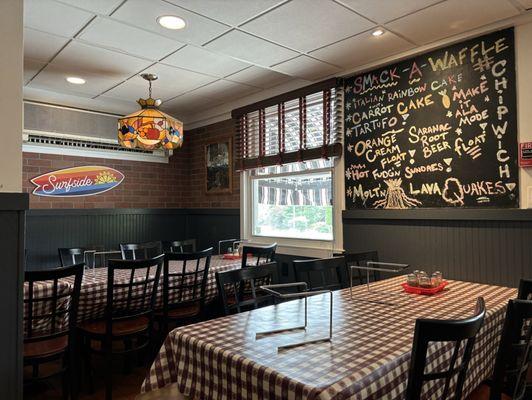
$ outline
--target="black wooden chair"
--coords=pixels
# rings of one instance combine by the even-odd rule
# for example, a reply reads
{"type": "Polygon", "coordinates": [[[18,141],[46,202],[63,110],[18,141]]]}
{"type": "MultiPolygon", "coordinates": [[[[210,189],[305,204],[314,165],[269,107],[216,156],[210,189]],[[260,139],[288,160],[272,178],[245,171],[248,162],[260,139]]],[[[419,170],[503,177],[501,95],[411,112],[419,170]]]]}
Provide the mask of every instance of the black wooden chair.
{"type": "Polygon", "coordinates": [[[482,325],[486,310],[483,298],[477,298],[474,316],[461,320],[416,319],[415,329],[406,394],[406,400],[420,400],[424,382],[436,380],[444,380],[444,386],[441,400],[447,400],[450,388],[450,382],[457,376],[454,395],[449,397],[457,400],[461,398],[463,386],[476,337],[482,325]],[[429,342],[454,342],[454,349],[449,363],[448,370],[444,371],[425,373],[429,342]],[[461,345],[465,341],[462,357],[458,366],[454,366],[458,361],[461,345]]]}
{"type": "Polygon", "coordinates": [[[532,307],[532,301],[526,300],[509,300],[503,330],[494,368],[494,373],[490,385],[490,400],[498,400],[502,399],[503,394],[509,396],[515,400],[531,399],[531,390],[530,385],[527,385],[527,373],[531,363],[532,307]]]}
{"type": "MultiPolygon", "coordinates": [[[[346,273],[348,278],[350,273],[349,268],[352,265],[363,266],[363,267],[367,266],[367,261],[377,262],[379,261],[378,252],[376,251],[366,251],[368,252],[348,253],[343,254],[345,258],[347,270],[346,269],[346,273]]],[[[360,269],[353,269],[353,280],[357,279],[359,284],[365,284],[367,279],[367,272],[360,269]]],[[[370,281],[377,281],[381,279],[380,271],[369,271],[370,281]]]]}
{"type": "Polygon", "coordinates": [[[213,247],[196,253],[166,253],[164,260],[163,289],[163,308],[157,312],[155,316],[162,333],[164,337],[168,331],[169,324],[177,325],[181,323],[190,323],[198,321],[203,317],[206,297],[206,287],[211,258],[213,251],[213,247]],[[182,263],[177,271],[169,266],[171,261],[177,261],[182,263]]]}
{"type": "Polygon", "coordinates": [[[345,287],[342,271],[345,271],[345,261],[344,257],[332,257],[334,258],[303,260],[294,260],[293,265],[294,273],[296,282],[306,282],[310,291],[321,290],[336,290],[345,287]]]}
{"type": "Polygon", "coordinates": [[[86,248],[58,248],[58,252],[61,265],[63,267],[71,266],[85,262],[85,254],[86,248]]]}
{"type": "Polygon", "coordinates": [[[76,349],[76,333],[77,315],[84,264],[76,264],[71,266],[49,270],[25,272],[24,320],[24,366],[32,366],[32,377],[24,380],[26,384],[61,374],[63,382],[63,398],[77,398],[76,349]],[[62,360],[61,368],[57,371],[43,376],[39,375],[39,365],[62,360]],[[39,282],[52,283],[52,292],[39,291],[39,282]],[[68,278],[70,282],[64,280],[68,278]]]}
{"type": "Polygon", "coordinates": [[[93,392],[91,358],[92,353],[103,355],[105,359],[105,399],[112,399],[112,362],[113,356],[124,356],[127,368],[130,355],[134,353],[141,354],[152,342],[152,332],[154,311],[158,285],[165,255],[160,255],[154,258],[143,260],[108,260],[108,269],[106,304],[104,319],[90,321],[80,324],[79,329],[83,342],[83,350],[89,382],[90,391],[93,392]],[[122,343],[122,348],[112,345],[117,342],[122,343]],[[93,341],[98,344],[93,347],[93,341]]]}
{"type": "Polygon", "coordinates": [[[136,243],[124,244],[120,244],[120,248],[121,252],[122,260],[141,260],[154,258],[164,253],[163,252],[162,244],[159,240],[154,242],[136,243]]]}
{"type": "Polygon", "coordinates": [[[242,269],[253,265],[248,262],[248,256],[256,257],[255,267],[263,263],[269,263],[274,261],[277,246],[277,242],[272,244],[267,246],[262,246],[244,245],[242,248],[242,269]]]}
{"type": "Polygon", "coordinates": [[[162,243],[164,252],[177,253],[196,253],[197,243],[196,239],[187,239],[180,241],[165,241],[162,243]]]}
{"type": "Polygon", "coordinates": [[[259,289],[259,285],[274,284],[278,283],[278,267],[276,262],[271,262],[252,267],[247,267],[244,269],[239,269],[216,273],[216,279],[219,293],[224,309],[225,315],[258,308],[262,306],[273,304],[274,299],[271,295],[259,289]],[[250,290],[249,294],[243,295],[241,288],[244,286],[249,286],[250,290]]]}
{"type": "Polygon", "coordinates": [[[518,293],[518,297],[516,298],[523,300],[528,300],[532,299],[532,280],[530,279],[521,279],[519,285],[518,293]]]}

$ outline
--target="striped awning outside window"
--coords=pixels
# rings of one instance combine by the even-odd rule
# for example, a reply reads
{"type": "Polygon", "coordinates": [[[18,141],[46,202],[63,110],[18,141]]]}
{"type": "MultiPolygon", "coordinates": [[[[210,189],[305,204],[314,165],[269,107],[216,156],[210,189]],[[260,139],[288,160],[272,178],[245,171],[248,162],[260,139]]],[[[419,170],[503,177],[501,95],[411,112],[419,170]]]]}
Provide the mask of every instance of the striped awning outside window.
{"type": "Polygon", "coordinates": [[[294,181],[292,178],[275,178],[273,179],[262,179],[258,181],[258,203],[269,205],[280,205],[284,206],[288,205],[305,206],[331,206],[332,198],[331,182],[330,178],[314,178],[294,181]]]}
{"type": "Polygon", "coordinates": [[[342,91],[336,78],[323,82],[232,111],[232,116],[237,123],[236,146],[236,167],[241,170],[330,157],[341,155],[342,148],[341,141],[341,123],[342,91]]]}

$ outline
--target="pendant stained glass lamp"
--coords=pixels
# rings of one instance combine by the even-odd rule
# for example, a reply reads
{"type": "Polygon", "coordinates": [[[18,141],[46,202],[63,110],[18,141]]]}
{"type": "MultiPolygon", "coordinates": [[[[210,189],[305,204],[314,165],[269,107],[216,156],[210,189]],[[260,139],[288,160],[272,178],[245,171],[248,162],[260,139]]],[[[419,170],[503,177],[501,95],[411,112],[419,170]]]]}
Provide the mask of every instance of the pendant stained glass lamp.
{"type": "Polygon", "coordinates": [[[176,149],[182,146],[183,140],[183,123],[159,110],[161,99],[152,99],[152,81],[157,80],[157,75],[153,74],[143,74],[140,76],[149,82],[149,97],[146,99],[140,99],[137,101],[141,109],[118,120],[118,140],[120,145],[127,148],[139,148],[147,150],[153,150],[161,147],[169,150],[176,149]]]}

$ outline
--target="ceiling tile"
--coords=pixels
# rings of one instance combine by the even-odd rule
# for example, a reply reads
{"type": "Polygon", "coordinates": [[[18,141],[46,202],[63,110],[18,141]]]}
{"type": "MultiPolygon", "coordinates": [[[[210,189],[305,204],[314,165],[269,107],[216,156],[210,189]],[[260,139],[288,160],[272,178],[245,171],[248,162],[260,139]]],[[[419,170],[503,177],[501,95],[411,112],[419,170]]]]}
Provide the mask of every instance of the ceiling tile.
{"type": "Polygon", "coordinates": [[[170,2],[211,18],[233,25],[237,25],[262,12],[276,5],[281,3],[286,0],[233,0],[229,1],[211,0],[167,0],[170,2]]]}
{"type": "MultiPolygon", "coordinates": [[[[153,82],[153,97],[164,100],[172,98],[216,80],[215,78],[181,69],[160,64],[158,64],[143,71],[147,73],[154,73],[158,75],[158,80],[153,82]]],[[[105,93],[106,96],[124,99],[135,99],[147,97],[148,89],[148,83],[138,75],[105,93]]]]}
{"type": "Polygon", "coordinates": [[[532,9],[532,0],[517,0],[518,3],[522,5],[525,9],[532,9]]]}
{"type": "Polygon", "coordinates": [[[213,53],[204,49],[188,45],[175,53],[162,60],[162,63],[216,76],[223,77],[241,70],[249,66],[249,64],[224,55],[213,53]]]}
{"type": "Polygon", "coordinates": [[[46,62],[50,60],[68,41],[69,39],[53,35],[27,28],[24,28],[24,57],[46,62]]]}
{"type": "Polygon", "coordinates": [[[344,68],[350,68],[363,65],[375,60],[391,56],[414,47],[414,45],[392,33],[388,32],[379,37],[373,37],[370,33],[366,32],[325,47],[309,53],[314,57],[332,64],[338,65],[344,68]]]}
{"type": "Polygon", "coordinates": [[[514,16],[518,13],[517,9],[507,1],[493,0],[449,0],[433,6],[387,24],[390,29],[402,35],[419,44],[425,44],[440,39],[464,32],[491,23],[514,16]]]}
{"type": "Polygon", "coordinates": [[[66,81],[66,76],[77,76],[78,71],[49,64],[28,84],[29,87],[67,94],[71,94],[86,97],[90,97],[95,96],[113,86],[117,84],[119,81],[100,75],[94,75],[85,73],[83,77],[87,82],[82,85],[77,85],[71,84],[66,81]]]}
{"type": "Polygon", "coordinates": [[[300,51],[309,51],[372,28],[374,24],[342,6],[329,0],[293,0],[242,26],[243,30],[272,41],[300,51]]]}
{"type": "Polygon", "coordinates": [[[157,60],[184,46],[176,41],[118,22],[107,19],[99,18],[83,31],[79,38],[83,40],[120,51],[124,51],[130,54],[153,60],[157,60]]]}
{"type": "Polygon", "coordinates": [[[227,80],[262,88],[270,88],[294,79],[293,77],[261,67],[251,66],[251,67],[226,77],[227,80]]]}
{"type": "Polygon", "coordinates": [[[120,5],[124,0],[58,0],[64,3],[84,9],[94,13],[108,15],[120,5]]]}
{"type": "Polygon", "coordinates": [[[305,56],[300,56],[274,66],[272,68],[280,72],[304,79],[313,81],[336,73],[340,71],[340,69],[324,62],[305,56]]]}
{"type": "Polygon", "coordinates": [[[222,104],[223,100],[200,96],[192,92],[190,92],[168,101],[164,102],[161,106],[162,110],[178,118],[184,114],[196,113],[203,110],[222,104]]]}
{"type": "Polygon", "coordinates": [[[195,90],[192,93],[199,96],[206,97],[216,100],[220,100],[229,101],[255,93],[261,90],[257,88],[237,83],[224,80],[219,80],[215,82],[195,90]]]}
{"type": "Polygon", "coordinates": [[[79,71],[79,74],[87,73],[105,76],[118,80],[124,80],[144,69],[153,63],[147,60],[142,59],[105,49],[74,41],[66,46],[57,57],[53,60],[53,64],[75,71],[79,71]]]}
{"type": "MultiPolygon", "coordinates": [[[[124,82],[103,94],[104,95],[109,98],[113,98],[128,101],[126,100],[135,101],[140,98],[148,98],[148,84],[139,77],[138,79],[135,77],[124,82]]],[[[163,100],[174,97],[175,95],[180,94],[154,83],[152,97],[156,99],[161,99],[163,100]]]]}
{"type": "Polygon", "coordinates": [[[214,51],[220,52],[258,65],[269,66],[299,55],[295,52],[243,32],[234,30],[209,43],[205,47],[214,51]]]}
{"type": "MultiPolygon", "coordinates": [[[[77,107],[109,113],[114,113],[122,115],[127,114],[138,109],[140,107],[134,102],[129,102],[108,98],[101,96],[96,99],[49,91],[26,86],[23,90],[23,94],[24,100],[44,102],[73,107],[77,107]]],[[[105,135],[101,134],[103,138],[105,135]]]]}
{"type": "Polygon", "coordinates": [[[36,60],[25,58],[24,61],[24,84],[27,84],[29,80],[35,76],[40,69],[46,65],[47,64],[36,60]]]}
{"type": "Polygon", "coordinates": [[[381,0],[336,0],[339,2],[344,4],[359,13],[370,19],[379,23],[387,22],[417,11],[442,1],[440,0],[403,0],[399,1],[381,0]]]}
{"type": "Polygon", "coordinates": [[[157,0],[128,0],[125,4],[118,9],[111,17],[125,22],[129,25],[137,26],[149,30],[156,32],[156,33],[179,41],[201,45],[228,30],[228,26],[204,17],[163,1],[157,0]],[[175,15],[184,19],[187,25],[184,29],[178,30],[171,30],[164,28],[157,23],[156,19],[162,15],[175,15]]]}
{"type": "Polygon", "coordinates": [[[63,36],[72,37],[94,16],[91,13],[48,0],[24,0],[24,26],[63,36]]]}

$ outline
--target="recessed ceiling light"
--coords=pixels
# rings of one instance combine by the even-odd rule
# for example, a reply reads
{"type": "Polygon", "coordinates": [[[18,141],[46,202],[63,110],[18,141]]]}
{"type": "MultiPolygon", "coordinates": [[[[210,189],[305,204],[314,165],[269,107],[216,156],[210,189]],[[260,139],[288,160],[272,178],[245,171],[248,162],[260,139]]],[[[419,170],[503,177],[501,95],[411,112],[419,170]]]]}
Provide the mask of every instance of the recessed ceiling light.
{"type": "Polygon", "coordinates": [[[169,15],[158,16],[157,21],[158,23],[165,28],[173,30],[177,30],[182,29],[186,26],[186,22],[181,17],[170,15],[169,15]]]}
{"type": "Polygon", "coordinates": [[[69,83],[74,84],[81,85],[86,83],[85,79],[78,77],[67,77],[66,79],[69,83]]]}
{"type": "Polygon", "coordinates": [[[384,30],[380,29],[377,29],[372,32],[372,36],[377,37],[382,36],[384,34],[384,30]]]}

